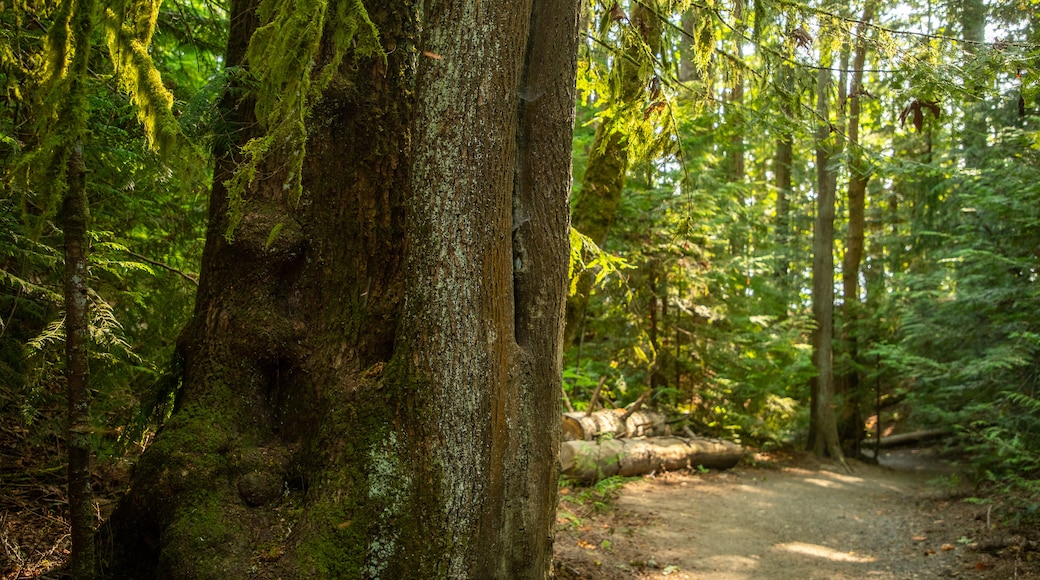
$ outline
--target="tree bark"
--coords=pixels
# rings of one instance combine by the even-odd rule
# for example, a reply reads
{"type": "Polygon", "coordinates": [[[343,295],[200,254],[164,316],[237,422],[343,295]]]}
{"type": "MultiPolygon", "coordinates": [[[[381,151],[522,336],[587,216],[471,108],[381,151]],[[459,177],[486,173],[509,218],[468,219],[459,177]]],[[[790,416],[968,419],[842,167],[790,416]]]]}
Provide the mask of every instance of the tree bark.
{"type": "Polygon", "coordinates": [[[834,396],[833,345],[834,269],[833,258],[836,173],[829,167],[832,156],[833,141],[829,119],[829,96],[832,86],[830,70],[823,66],[818,73],[817,102],[818,126],[815,139],[817,178],[817,213],[814,227],[812,308],[816,326],[813,336],[813,361],[818,375],[812,380],[811,397],[811,417],[809,447],[818,456],[829,456],[844,466],[845,462],[838,435],[834,396]]]}
{"type": "Polygon", "coordinates": [[[68,408],[67,444],[68,448],[68,489],[71,535],[71,551],[68,570],[73,579],[92,579],[95,560],[93,537],[96,520],[91,481],[91,469],[89,351],[90,343],[88,299],[88,226],[89,212],[86,191],[86,174],[81,147],[77,146],[71,152],[68,163],[68,186],[62,206],[62,225],[65,249],[65,279],[64,283],[66,347],[66,372],[68,408]]]}
{"type": "Polygon", "coordinates": [[[843,308],[842,343],[846,349],[847,363],[843,375],[837,382],[841,386],[842,406],[839,428],[840,436],[853,456],[858,456],[864,433],[863,415],[860,405],[864,398],[860,385],[857,328],[862,307],[859,282],[860,268],[864,251],[866,190],[872,172],[859,141],[859,130],[863,89],[863,72],[866,56],[866,27],[873,17],[874,1],[868,0],[862,17],[857,27],[857,41],[853,63],[853,72],[849,102],[848,138],[849,144],[848,226],[847,243],[842,266],[843,308]]]}
{"type": "MultiPolygon", "coordinates": [[[[224,183],[236,168],[229,152],[218,163],[195,317],[179,344],[186,368],[173,415],[138,464],[129,492],[110,523],[112,575],[127,578],[313,578],[546,578],[550,570],[560,416],[561,336],[567,265],[569,165],[577,47],[577,4],[568,0],[532,0],[509,6],[437,0],[421,6],[366,1],[387,58],[346,57],[309,118],[301,203],[287,201],[278,159],[271,159],[245,200],[243,216],[231,242],[224,236],[229,216],[224,183]]],[[[252,0],[234,2],[227,63],[239,64],[258,20],[252,0]]],[[[241,127],[253,126],[249,98],[230,105],[241,127]]],[[[351,9],[334,0],[327,10],[351,9]]]]}
{"type": "MultiPolygon", "coordinates": [[[[790,130],[782,128],[776,139],[776,153],[774,163],[775,186],[777,191],[776,206],[776,228],[777,260],[776,273],[783,290],[788,287],[789,262],[792,253],[790,246],[790,201],[793,189],[792,184],[793,150],[793,136],[790,130]]],[[[782,64],[777,81],[780,93],[780,109],[784,118],[793,122],[793,104],[795,100],[793,81],[793,68],[782,64]]]]}

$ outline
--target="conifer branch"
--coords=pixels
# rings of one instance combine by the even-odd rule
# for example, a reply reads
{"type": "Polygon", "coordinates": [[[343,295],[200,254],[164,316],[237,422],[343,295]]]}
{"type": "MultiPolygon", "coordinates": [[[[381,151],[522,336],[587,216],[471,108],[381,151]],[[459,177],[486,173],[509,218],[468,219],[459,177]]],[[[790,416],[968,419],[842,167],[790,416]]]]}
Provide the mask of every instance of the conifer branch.
{"type": "Polygon", "coordinates": [[[152,259],[125,248],[122,250],[129,255],[141,261],[176,274],[180,276],[197,287],[199,284],[196,275],[190,274],[162,262],[152,259]]]}
{"type": "Polygon", "coordinates": [[[831,18],[851,25],[864,27],[894,35],[920,38],[973,46],[985,46],[993,48],[1009,47],[1024,48],[1032,50],[1040,48],[1040,44],[1027,42],[999,41],[975,41],[961,38],[929,33],[896,29],[855,18],[839,15],[820,8],[816,8],[806,5],[788,1],[780,0],[780,4],[796,8],[800,11],[806,11],[831,18]]]}

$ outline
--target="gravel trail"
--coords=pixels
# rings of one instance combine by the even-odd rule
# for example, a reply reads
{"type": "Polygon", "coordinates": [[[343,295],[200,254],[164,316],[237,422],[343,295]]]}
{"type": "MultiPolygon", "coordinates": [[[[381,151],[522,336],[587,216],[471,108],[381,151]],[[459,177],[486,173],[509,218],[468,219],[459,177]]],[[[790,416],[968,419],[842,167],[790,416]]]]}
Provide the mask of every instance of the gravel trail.
{"type": "Polygon", "coordinates": [[[562,518],[557,537],[557,573],[559,578],[625,578],[707,580],[793,579],[804,580],[896,580],[920,578],[1013,578],[1008,567],[999,567],[969,546],[985,526],[985,508],[956,500],[958,489],[951,468],[928,454],[906,451],[883,456],[883,462],[898,468],[853,462],[851,475],[804,457],[797,461],[705,474],[668,474],[627,483],[608,512],[590,512],[579,518],[562,518]]]}

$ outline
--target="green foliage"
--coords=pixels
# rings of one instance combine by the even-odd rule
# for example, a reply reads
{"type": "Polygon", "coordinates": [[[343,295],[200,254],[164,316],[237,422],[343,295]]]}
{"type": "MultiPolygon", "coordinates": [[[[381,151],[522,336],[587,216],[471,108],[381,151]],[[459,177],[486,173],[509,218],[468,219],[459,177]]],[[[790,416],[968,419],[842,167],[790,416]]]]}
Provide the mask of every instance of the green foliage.
{"type": "MultiPolygon", "coordinates": [[[[587,123],[602,126],[606,135],[616,135],[624,145],[627,154],[634,159],[650,159],[671,153],[676,146],[674,122],[675,93],[669,87],[660,70],[660,32],[663,17],[652,2],[630,4],[631,19],[617,3],[597,2],[591,8],[595,14],[590,20],[600,22],[596,31],[585,31],[589,42],[579,54],[577,89],[579,96],[591,117],[587,123]]],[[[609,139],[601,139],[600,146],[605,149],[609,139]]]]}
{"type": "Polygon", "coordinates": [[[203,175],[199,171],[201,155],[184,138],[172,111],[173,97],[163,84],[161,76],[148,52],[148,48],[158,15],[159,2],[137,2],[99,8],[95,2],[79,3],[68,1],[60,3],[51,15],[52,22],[36,54],[10,55],[11,61],[22,60],[27,63],[8,77],[8,84],[32,95],[31,105],[33,146],[15,158],[6,175],[22,192],[24,218],[39,213],[35,234],[39,236],[47,219],[52,216],[64,191],[67,159],[72,148],[81,146],[88,130],[90,94],[98,88],[87,74],[92,52],[94,22],[101,20],[104,25],[112,67],[120,86],[129,96],[151,148],[181,162],[180,166],[189,181],[198,181],[203,175]],[[34,64],[42,65],[36,75],[29,72],[34,64]]]}
{"type": "Polygon", "coordinates": [[[638,478],[630,477],[613,476],[600,480],[589,486],[584,486],[564,479],[560,479],[561,498],[558,516],[566,520],[571,527],[576,528],[582,526],[582,519],[593,513],[600,513],[610,510],[625,484],[638,478]]]}
{"type": "Polygon", "coordinates": [[[590,238],[571,228],[570,233],[570,255],[568,271],[568,277],[570,281],[570,295],[576,294],[578,281],[583,272],[595,272],[593,287],[602,287],[609,276],[615,276],[620,279],[622,271],[632,267],[623,258],[605,252],[590,238]]]}
{"type": "Polygon", "coordinates": [[[1032,489],[1027,482],[1040,478],[1040,403],[1036,397],[1040,381],[1040,333],[1036,273],[1040,267],[1035,249],[1040,243],[1040,175],[1037,150],[1022,147],[1033,139],[1032,133],[1008,128],[978,171],[948,180],[948,219],[941,246],[932,251],[932,268],[908,278],[910,289],[898,347],[885,352],[888,364],[914,379],[910,393],[917,418],[924,423],[956,427],[978,473],[984,477],[1032,489]]]}
{"type": "MultiPolygon", "coordinates": [[[[3,176],[0,203],[0,364],[4,399],[19,403],[0,408],[4,421],[31,422],[40,438],[62,431],[64,330],[62,233],[52,219],[63,189],[63,159],[70,146],[81,145],[87,168],[87,191],[91,206],[89,287],[94,444],[105,453],[118,452],[117,440],[138,413],[138,397],[152,385],[169,359],[176,337],[192,310],[195,285],[187,280],[198,267],[206,212],[205,189],[208,160],[182,137],[175,110],[199,92],[197,84],[213,74],[217,55],[202,58],[186,44],[174,48],[165,39],[182,24],[178,16],[189,10],[212,17],[213,13],[186,1],[167,2],[176,12],[160,11],[157,3],[115,3],[93,10],[90,3],[16,4],[16,12],[1,11],[0,30],[3,40],[0,80],[12,98],[0,105],[0,172],[3,176]],[[97,34],[83,35],[76,24],[86,17],[102,27],[97,34]],[[165,49],[149,56],[148,41],[157,27],[165,49]],[[72,76],[80,56],[88,67],[74,84],[72,76]],[[192,53],[190,74],[184,74],[184,54],[192,53]],[[20,26],[19,20],[37,22],[38,26],[20,26]]],[[[202,33],[224,27],[219,23],[209,28],[197,27],[195,39],[223,49],[223,36],[212,38],[202,33]]],[[[49,443],[40,453],[51,453],[49,443]]]]}
{"type": "MultiPolygon", "coordinates": [[[[103,20],[109,53],[120,88],[128,94],[142,125],[150,147],[170,158],[178,158],[184,171],[192,171],[202,165],[202,156],[184,137],[180,126],[173,114],[173,94],[164,86],[162,77],[148,51],[159,14],[161,0],[137,2],[104,9],[103,20]]],[[[202,174],[194,174],[191,179],[201,179],[202,174]]]]}

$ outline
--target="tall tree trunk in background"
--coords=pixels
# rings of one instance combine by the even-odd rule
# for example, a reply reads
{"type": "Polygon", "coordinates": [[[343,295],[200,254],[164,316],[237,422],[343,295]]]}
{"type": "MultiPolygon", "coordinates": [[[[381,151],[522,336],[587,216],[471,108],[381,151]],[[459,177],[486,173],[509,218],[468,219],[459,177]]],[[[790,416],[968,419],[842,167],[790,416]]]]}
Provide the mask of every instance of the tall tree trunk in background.
{"type": "MultiPolygon", "coordinates": [[[[809,439],[809,448],[818,456],[829,456],[844,466],[844,457],[838,436],[835,403],[833,356],[834,267],[833,258],[836,172],[829,167],[834,149],[834,138],[831,134],[829,98],[833,83],[828,65],[824,64],[818,73],[817,102],[818,126],[815,137],[817,180],[817,209],[814,230],[812,279],[812,310],[816,325],[813,337],[813,361],[818,375],[812,380],[811,397],[811,419],[809,439]]],[[[830,60],[821,58],[821,64],[830,60]]]]}
{"type": "MultiPolygon", "coordinates": [[[[791,131],[782,128],[776,139],[776,153],[774,161],[774,170],[776,193],[776,245],[778,249],[776,272],[783,289],[787,290],[788,284],[787,279],[791,254],[789,246],[790,240],[790,201],[792,193],[793,138],[791,131]]],[[[793,69],[788,65],[781,65],[777,83],[781,101],[780,109],[784,119],[791,120],[793,116],[793,69]]]]}
{"type": "MultiPolygon", "coordinates": [[[[725,152],[729,173],[729,183],[735,195],[731,202],[735,204],[734,216],[738,216],[738,223],[731,227],[730,252],[743,273],[750,275],[749,260],[744,259],[750,244],[749,237],[750,226],[746,226],[746,191],[744,186],[746,178],[743,130],[744,121],[742,108],[744,95],[743,82],[743,72],[738,67],[730,70],[732,86],[725,104],[725,122],[731,134],[725,152]]],[[[737,51],[737,59],[743,58],[738,44],[737,51]]]]}
{"type": "MultiPolygon", "coordinates": [[[[347,57],[310,116],[301,203],[287,201],[280,159],[272,158],[247,198],[232,242],[224,238],[230,214],[224,184],[235,169],[234,152],[224,152],[218,163],[195,317],[178,345],[186,370],[173,414],[139,462],[128,493],[99,539],[110,542],[111,576],[123,578],[545,578],[550,573],[559,439],[560,345],[567,270],[568,198],[579,5],[568,0],[537,0],[505,5],[433,0],[422,7],[387,1],[365,2],[388,57],[347,57]]],[[[232,7],[228,65],[241,65],[245,47],[258,24],[253,0],[237,0],[232,7]]],[[[253,126],[251,105],[227,102],[242,127],[253,126]]],[[[352,9],[335,0],[327,10],[352,9]]]]}
{"type": "MultiPolygon", "coordinates": [[[[617,76],[618,94],[612,94],[614,115],[603,120],[597,129],[590,151],[586,169],[580,190],[576,192],[572,210],[572,226],[603,247],[619,208],[629,166],[629,144],[626,126],[631,115],[640,115],[649,77],[641,73],[639,63],[645,60],[645,44],[656,54],[659,49],[662,25],[658,17],[643,4],[635,3],[628,23],[618,22],[631,28],[624,37],[621,55],[615,59],[611,74],[617,76]]],[[[586,274],[579,279],[576,294],[567,301],[564,345],[570,345],[574,341],[584,316],[592,286],[593,276],[586,274]]]]}
{"type": "Polygon", "coordinates": [[[649,387],[652,391],[667,386],[667,379],[663,371],[666,357],[670,354],[661,347],[661,339],[665,334],[665,324],[667,312],[667,269],[659,258],[650,257],[647,266],[648,271],[649,307],[649,321],[648,336],[654,352],[654,363],[650,371],[649,387]]]}
{"type": "Polygon", "coordinates": [[[742,260],[748,249],[750,227],[740,227],[745,223],[746,201],[744,184],[746,179],[743,102],[744,98],[744,70],[739,66],[743,59],[743,32],[746,27],[744,17],[744,0],[736,0],[733,6],[733,27],[732,38],[734,58],[735,62],[727,70],[727,82],[729,89],[724,106],[724,117],[726,129],[730,134],[729,142],[724,149],[728,168],[730,183],[735,194],[735,208],[734,215],[739,216],[737,224],[731,228],[730,253],[750,282],[750,267],[749,260],[742,260]]]}
{"type": "Polygon", "coordinates": [[[65,279],[64,283],[66,350],[66,372],[68,407],[68,489],[71,536],[71,551],[68,569],[73,579],[88,579],[93,577],[95,558],[93,537],[96,520],[91,481],[91,467],[89,352],[90,342],[88,300],[88,225],[89,213],[86,189],[86,174],[81,147],[72,150],[68,163],[68,186],[61,211],[61,222],[64,235],[65,255],[65,279]]]}
{"type": "MultiPolygon", "coordinates": [[[[744,117],[743,113],[744,87],[743,71],[738,68],[732,71],[733,79],[733,85],[730,91],[728,102],[729,111],[727,115],[727,122],[734,131],[730,138],[729,149],[727,153],[732,178],[736,184],[743,183],[746,176],[745,149],[744,138],[744,117]]],[[[737,46],[737,57],[742,59],[741,48],[737,46]]],[[[743,198],[737,201],[744,202],[743,198]]]]}
{"type": "Polygon", "coordinates": [[[93,578],[96,556],[93,534],[97,521],[92,490],[89,355],[90,350],[89,307],[88,233],[89,207],[82,143],[87,132],[88,108],[86,82],[90,57],[96,5],[95,0],[85,0],[69,10],[68,20],[55,22],[48,34],[52,50],[62,50],[70,61],[65,72],[49,71],[54,76],[47,81],[52,89],[66,83],[68,93],[59,98],[55,117],[60,124],[57,149],[53,162],[61,165],[51,184],[60,183],[59,175],[64,172],[65,181],[60,216],[64,239],[65,276],[64,283],[66,358],[68,476],[69,519],[71,532],[70,556],[67,569],[73,580],[93,578]]]}
{"type": "MultiPolygon", "coordinates": [[[[737,66],[729,70],[731,77],[731,86],[726,106],[726,122],[731,132],[729,146],[726,154],[730,171],[730,176],[734,183],[742,184],[746,176],[745,149],[743,130],[745,121],[743,112],[744,90],[744,71],[737,66]]],[[[736,58],[741,61],[743,56],[741,47],[738,43],[736,47],[736,58]]],[[[743,204],[743,197],[737,201],[743,204]]]]}
{"type": "MultiPolygon", "coordinates": [[[[984,99],[984,88],[976,77],[964,78],[966,92],[974,101],[966,104],[962,144],[966,166],[974,168],[979,166],[985,153],[988,134],[987,104],[984,99]]],[[[985,41],[985,31],[987,16],[987,8],[984,0],[959,0],[959,22],[964,40],[968,41],[965,45],[965,51],[970,55],[975,55],[985,41]]]]}
{"type": "Polygon", "coordinates": [[[695,32],[695,26],[697,19],[696,8],[691,8],[684,12],[681,17],[681,27],[684,33],[680,36],[679,43],[679,50],[678,77],[681,83],[695,80],[700,77],[700,72],[697,67],[693,39],[695,32]]]}
{"type": "Polygon", "coordinates": [[[848,207],[849,215],[847,241],[842,270],[843,310],[842,342],[847,350],[847,363],[844,374],[837,382],[841,386],[842,406],[839,421],[839,430],[842,440],[853,456],[858,456],[863,434],[864,421],[861,405],[865,400],[860,384],[857,327],[861,318],[862,304],[860,297],[859,277],[864,248],[865,206],[867,185],[871,174],[871,169],[859,141],[859,130],[861,111],[861,99],[864,95],[863,76],[866,54],[866,29],[873,16],[875,6],[873,0],[868,1],[856,31],[857,42],[853,62],[853,72],[849,102],[848,136],[850,181],[848,188],[848,207]]]}

